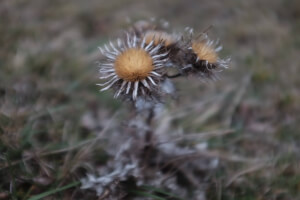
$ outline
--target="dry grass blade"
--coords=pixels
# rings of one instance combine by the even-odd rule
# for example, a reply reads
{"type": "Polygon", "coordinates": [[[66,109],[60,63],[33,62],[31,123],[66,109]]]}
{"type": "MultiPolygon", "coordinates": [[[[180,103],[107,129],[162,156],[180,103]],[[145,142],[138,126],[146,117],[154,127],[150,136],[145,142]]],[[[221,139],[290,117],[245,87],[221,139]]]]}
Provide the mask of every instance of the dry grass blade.
{"type": "Polygon", "coordinates": [[[226,127],[230,126],[230,125],[232,121],[232,115],[233,115],[235,110],[240,103],[247,90],[247,88],[251,82],[252,74],[246,76],[242,81],[241,85],[240,85],[238,90],[233,98],[230,103],[228,108],[226,110],[225,115],[224,113],[225,119],[224,124],[226,127]]]}
{"type": "Polygon", "coordinates": [[[174,138],[169,139],[171,140],[166,141],[162,141],[158,143],[157,144],[157,145],[161,145],[161,144],[177,142],[183,140],[195,140],[193,139],[202,140],[206,140],[215,137],[219,137],[227,135],[235,132],[235,130],[233,129],[229,129],[227,130],[220,130],[207,132],[197,133],[187,134],[174,138]]]}
{"type": "Polygon", "coordinates": [[[268,159],[253,159],[243,157],[236,155],[229,154],[224,152],[214,151],[202,151],[200,152],[192,153],[184,155],[178,156],[170,160],[165,164],[161,167],[164,168],[175,163],[179,163],[183,161],[184,160],[185,161],[193,159],[197,159],[202,157],[207,158],[218,158],[227,161],[233,162],[250,163],[256,163],[268,160],[268,159]]]}
{"type": "Polygon", "coordinates": [[[220,97],[216,98],[211,104],[211,105],[206,108],[207,109],[203,111],[201,115],[194,120],[193,123],[194,124],[198,126],[200,126],[204,124],[211,118],[217,114],[223,106],[224,99],[230,94],[233,89],[232,87],[227,87],[220,97]]]}
{"type": "Polygon", "coordinates": [[[240,177],[245,175],[256,171],[261,170],[264,168],[270,167],[271,165],[267,163],[259,163],[261,164],[257,164],[249,167],[239,172],[238,172],[232,176],[232,178],[228,180],[225,186],[228,187],[240,177]]]}

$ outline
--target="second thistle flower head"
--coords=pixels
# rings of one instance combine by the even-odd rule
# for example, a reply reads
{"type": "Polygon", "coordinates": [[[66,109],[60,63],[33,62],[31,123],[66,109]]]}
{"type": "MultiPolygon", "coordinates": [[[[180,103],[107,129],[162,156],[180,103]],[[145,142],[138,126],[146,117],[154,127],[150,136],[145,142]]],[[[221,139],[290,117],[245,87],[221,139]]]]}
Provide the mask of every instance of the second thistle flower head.
{"type": "Polygon", "coordinates": [[[100,90],[102,91],[106,90],[112,87],[116,89],[114,97],[116,98],[122,95],[130,97],[132,100],[136,100],[138,96],[151,96],[159,91],[157,86],[162,77],[161,70],[164,66],[164,64],[167,59],[166,57],[168,53],[158,53],[161,46],[160,44],[154,46],[154,39],[150,43],[146,43],[146,37],[140,39],[135,36],[131,36],[127,34],[126,42],[118,39],[117,44],[117,48],[114,44],[110,42],[110,48],[105,45],[105,49],[99,48],[101,52],[106,58],[106,62],[100,64],[100,79],[108,79],[104,84],[97,84],[104,87],[100,90]]]}
{"type": "Polygon", "coordinates": [[[191,48],[193,52],[196,56],[196,62],[201,61],[208,67],[212,68],[216,68],[221,67],[226,68],[230,59],[223,59],[219,58],[218,52],[222,50],[222,46],[218,46],[218,41],[216,42],[210,40],[206,34],[202,34],[204,35],[201,35],[200,39],[192,40],[191,44],[191,48]]]}
{"type": "Polygon", "coordinates": [[[222,46],[218,46],[218,41],[216,42],[213,41],[208,38],[206,34],[203,34],[199,39],[193,40],[192,39],[191,46],[190,50],[191,49],[196,58],[194,58],[193,64],[194,68],[204,75],[205,76],[212,78],[214,78],[216,72],[220,71],[223,68],[227,68],[230,60],[230,58],[226,59],[221,59],[218,54],[222,49],[222,46]]]}
{"type": "Polygon", "coordinates": [[[206,33],[202,33],[195,37],[193,33],[193,29],[186,29],[189,31],[189,35],[184,39],[183,44],[184,42],[182,49],[184,53],[184,62],[183,73],[193,74],[197,74],[204,78],[216,78],[216,72],[222,71],[222,69],[227,68],[231,58],[224,59],[220,58],[219,53],[222,49],[222,46],[220,46],[218,41],[214,41],[209,39],[206,33]]]}

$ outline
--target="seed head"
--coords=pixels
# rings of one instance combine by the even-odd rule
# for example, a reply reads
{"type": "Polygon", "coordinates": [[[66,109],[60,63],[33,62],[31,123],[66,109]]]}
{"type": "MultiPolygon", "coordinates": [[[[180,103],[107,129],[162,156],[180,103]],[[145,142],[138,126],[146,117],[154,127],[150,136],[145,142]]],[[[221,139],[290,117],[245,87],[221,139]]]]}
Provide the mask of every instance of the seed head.
{"type": "Polygon", "coordinates": [[[214,48],[211,47],[213,46],[209,46],[205,43],[203,42],[199,42],[195,41],[192,44],[192,49],[197,56],[198,59],[201,60],[208,61],[208,63],[216,63],[218,59],[218,56],[214,48]]]}
{"type": "Polygon", "coordinates": [[[146,44],[146,37],[138,38],[135,35],[131,36],[127,34],[127,37],[125,41],[118,39],[118,48],[112,43],[110,43],[110,48],[105,45],[105,50],[99,48],[102,54],[106,57],[107,61],[100,64],[100,79],[108,79],[108,81],[102,84],[97,85],[106,86],[100,90],[103,91],[113,87],[116,91],[114,97],[116,98],[122,95],[130,98],[135,101],[138,96],[149,97],[155,97],[159,91],[158,84],[162,78],[162,72],[165,63],[168,59],[168,52],[160,53],[159,50],[162,44],[154,45],[155,41],[153,40],[146,44]]]}
{"type": "Polygon", "coordinates": [[[119,78],[120,78],[126,81],[131,82],[140,81],[146,79],[154,68],[153,64],[153,60],[149,53],[143,49],[137,48],[132,48],[126,50],[116,57],[115,63],[114,64],[115,72],[119,78]]]}
{"type": "Polygon", "coordinates": [[[176,40],[175,39],[173,36],[165,32],[161,31],[157,31],[151,30],[152,31],[148,31],[145,33],[146,43],[148,44],[152,41],[154,41],[154,45],[162,44],[163,46],[167,47],[175,43],[176,40]]]}
{"type": "MultiPolygon", "coordinates": [[[[194,38],[193,34],[193,30],[188,28],[188,37],[183,39],[183,44],[180,49],[181,49],[182,55],[181,54],[182,59],[180,60],[183,64],[182,73],[187,74],[191,74],[198,75],[203,78],[208,78],[213,79],[217,78],[217,72],[221,72],[223,68],[227,68],[229,63],[230,59],[221,59],[218,53],[222,50],[222,46],[220,46],[218,41],[213,41],[208,38],[207,34],[203,33],[194,38]]],[[[177,58],[174,60],[177,61],[177,58]]]]}

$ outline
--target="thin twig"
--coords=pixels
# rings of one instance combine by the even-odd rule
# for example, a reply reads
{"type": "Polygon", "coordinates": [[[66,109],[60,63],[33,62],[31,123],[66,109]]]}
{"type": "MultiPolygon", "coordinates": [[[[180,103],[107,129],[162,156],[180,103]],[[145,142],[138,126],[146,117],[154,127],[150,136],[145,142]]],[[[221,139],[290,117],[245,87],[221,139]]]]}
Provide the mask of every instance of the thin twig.
{"type": "Polygon", "coordinates": [[[174,78],[181,77],[183,75],[180,73],[173,75],[165,75],[166,77],[171,79],[174,78]]]}

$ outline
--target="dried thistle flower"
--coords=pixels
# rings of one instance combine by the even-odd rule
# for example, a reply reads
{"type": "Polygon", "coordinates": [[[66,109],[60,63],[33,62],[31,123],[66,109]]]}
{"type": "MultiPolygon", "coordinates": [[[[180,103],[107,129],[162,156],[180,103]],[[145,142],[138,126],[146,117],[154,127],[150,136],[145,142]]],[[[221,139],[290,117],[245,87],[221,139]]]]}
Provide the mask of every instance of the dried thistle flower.
{"type": "Polygon", "coordinates": [[[209,39],[206,33],[202,33],[196,37],[193,36],[193,30],[189,28],[189,36],[187,39],[183,39],[184,47],[183,49],[185,57],[185,65],[183,69],[184,73],[189,73],[200,74],[201,77],[209,78],[213,78],[217,75],[215,73],[220,71],[225,68],[227,68],[230,60],[230,58],[225,59],[221,59],[218,53],[222,50],[222,46],[219,45],[219,41],[214,41],[209,39]]]}
{"type": "Polygon", "coordinates": [[[170,28],[169,23],[168,21],[161,19],[160,20],[153,18],[152,18],[148,20],[140,20],[136,22],[129,28],[129,32],[135,33],[136,35],[140,36],[144,35],[147,31],[161,31],[165,32],[170,28]]]}
{"type": "Polygon", "coordinates": [[[197,55],[197,60],[203,60],[208,62],[209,63],[216,63],[218,59],[218,57],[217,53],[221,48],[221,46],[216,49],[213,48],[210,44],[210,43],[202,41],[193,41],[192,44],[192,48],[193,52],[197,55]]]}
{"type": "Polygon", "coordinates": [[[130,97],[134,102],[138,96],[148,97],[152,97],[154,93],[158,93],[159,91],[158,84],[162,77],[161,71],[164,66],[164,64],[168,59],[168,52],[159,53],[159,50],[163,44],[154,45],[155,41],[153,40],[147,44],[146,41],[146,36],[141,39],[136,36],[137,35],[131,36],[127,33],[126,43],[119,39],[118,40],[118,49],[110,42],[110,48],[105,45],[105,50],[99,48],[102,54],[106,57],[107,61],[106,63],[101,63],[100,66],[101,67],[100,72],[101,74],[100,79],[110,79],[106,82],[98,85],[105,87],[100,90],[103,91],[115,86],[117,90],[114,96],[116,98],[122,95],[130,97]]]}
{"type": "Polygon", "coordinates": [[[154,41],[154,45],[156,46],[156,45],[160,44],[164,47],[169,47],[171,45],[176,43],[176,38],[172,35],[165,32],[164,31],[150,30],[145,33],[146,43],[147,44],[148,44],[152,41],[154,41]]]}
{"type": "MultiPolygon", "coordinates": [[[[132,130],[129,135],[124,134],[124,130],[115,133],[115,137],[110,137],[109,145],[113,148],[112,159],[99,169],[99,175],[89,175],[81,180],[83,189],[94,189],[101,198],[108,197],[112,199],[120,199],[127,195],[127,188],[130,192],[132,187],[136,188],[145,185],[158,185],[182,196],[187,196],[189,186],[198,187],[202,182],[191,177],[203,169],[208,170],[218,167],[218,160],[214,159],[211,163],[205,157],[201,162],[188,160],[188,156],[193,155],[198,152],[198,146],[187,148],[179,147],[178,143],[169,142],[165,144],[160,142],[162,138],[156,136],[152,124],[153,119],[162,107],[158,102],[153,100],[162,94],[173,94],[175,89],[170,78],[192,74],[200,75],[205,78],[214,78],[217,71],[228,66],[229,59],[220,59],[218,52],[223,48],[218,43],[209,40],[206,34],[202,33],[198,36],[194,37],[192,29],[189,29],[189,36],[180,38],[175,35],[167,33],[165,28],[158,28],[147,22],[141,21],[130,29],[128,35],[122,40],[118,38],[116,46],[110,41],[110,47],[106,45],[99,49],[104,56],[106,61],[100,64],[100,79],[107,79],[103,84],[97,84],[103,87],[101,91],[107,90],[111,88],[115,89],[115,97],[125,97],[131,100],[135,106],[135,110],[139,115],[127,123],[132,130]],[[187,161],[177,165],[174,161],[180,157],[187,156],[187,161]],[[183,178],[189,182],[188,187],[182,186],[176,181],[183,178]],[[172,70],[179,73],[171,76],[167,73],[172,70]],[[116,153],[116,146],[120,148],[116,153]]],[[[193,195],[203,197],[202,189],[193,195]]]]}

